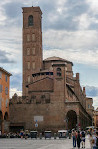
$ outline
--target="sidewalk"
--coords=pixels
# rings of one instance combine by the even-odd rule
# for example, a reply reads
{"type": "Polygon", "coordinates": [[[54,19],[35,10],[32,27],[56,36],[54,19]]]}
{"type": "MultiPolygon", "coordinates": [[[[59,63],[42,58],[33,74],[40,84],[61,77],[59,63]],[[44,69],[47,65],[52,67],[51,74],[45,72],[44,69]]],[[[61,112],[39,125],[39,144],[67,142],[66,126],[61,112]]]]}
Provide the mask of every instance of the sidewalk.
{"type": "MultiPolygon", "coordinates": [[[[38,137],[38,139],[30,139],[30,138],[26,140],[24,139],[16,138],[18,139],[0,139],[0,149],[73,149],[73,142],[72,139],[66,138],[68,139],[61,139],[57,138],[55,141],[54,138],[48,139],[45,140],[44,137],[41,141],[38,137]]],[[[86,136],[86,142],[85,149],[91,149],[90,147],[89,138],[90,137],[86,136]]],[[[74,149],[78,149],[76,148],[74,148],[74,149]]],[[[80,149],[82,149],[81,147],[80,149]]]]}

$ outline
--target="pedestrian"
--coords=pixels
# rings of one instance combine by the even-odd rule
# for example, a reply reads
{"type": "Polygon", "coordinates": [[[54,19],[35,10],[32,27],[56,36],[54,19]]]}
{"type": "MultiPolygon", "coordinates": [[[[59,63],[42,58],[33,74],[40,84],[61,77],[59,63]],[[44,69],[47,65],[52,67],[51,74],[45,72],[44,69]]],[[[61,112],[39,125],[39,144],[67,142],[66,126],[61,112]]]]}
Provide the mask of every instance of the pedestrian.
{"type": "Polygon", "coordinates": [[[85,148],[85,132],[82,128],[81,135],[82,147],[83,148],[85,148]]]}
{"type": "Polygon", "coordinates": [[[77,145],[78,149],[80,149],[81,138],[80,131],[78,131],[77,140],[77,145]]]}
{"type": "Polygon", "coordinates": [[[76,147],[76,134],[75,130],[72,131],[73,143],[73,148],[76,147]]]}
{"type": "Polygon", "coordinates": [[[95,135],[93,137],[92,143],[93,149],[98,149],[98,130],[95,135]]]}
{"type": "Polygon", "coordinates": [[[69,139],[71,139],[71,130],[68,131],[69,139]]]}
{"type": "Polygon", "coordinates": [[[92,134],[90,132],[89,137],[89,138],[91,149],[92,149],[92,134]]]}
{"type": "Polygon", "coordinates": [[[28,130],[26,130],[25,133],[25,139],[29,138],[28,137],[28,130]]]}
{"type": "Polygon", "coordinates": [[[21,139],[22,139],[24,134],[23,135],[23,131],[20,132],[21,139]]]}

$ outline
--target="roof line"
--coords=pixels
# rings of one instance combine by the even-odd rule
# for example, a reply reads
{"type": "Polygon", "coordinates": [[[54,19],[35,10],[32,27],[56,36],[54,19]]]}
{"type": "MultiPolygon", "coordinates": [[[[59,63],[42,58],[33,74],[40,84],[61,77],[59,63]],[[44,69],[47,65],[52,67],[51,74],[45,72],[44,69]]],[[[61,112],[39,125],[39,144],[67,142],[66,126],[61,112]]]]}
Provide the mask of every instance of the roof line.
{"type": "Polygon", "coordinates": [[[32,84],[38,82],[47,78],[51,79],[52,81],[53,79],[49,77],[45,77],[45,78],[40,79],[34,82],[32,82],[26,85],[26,87],[27,87],[32,84]]]}
{"type": "Polygon", "coordinates": [[[49,57],[43,60],[43,62],[52,61],[63,61],[69,63],[71,63],[73,66],[73,63],[72,62],[65,59],[59,57],[53,56],[54,57],[49,57]],[[58,60],[56,59],[52,59],[54,60],[48,58],[58,58],[58,60]]]}
{"type": "Polygon", "coordinates": [[[12,76],[12,74],[7,71],[1,67],[0,66],[0,70],[6,73],[10,76],[12,76]]]}

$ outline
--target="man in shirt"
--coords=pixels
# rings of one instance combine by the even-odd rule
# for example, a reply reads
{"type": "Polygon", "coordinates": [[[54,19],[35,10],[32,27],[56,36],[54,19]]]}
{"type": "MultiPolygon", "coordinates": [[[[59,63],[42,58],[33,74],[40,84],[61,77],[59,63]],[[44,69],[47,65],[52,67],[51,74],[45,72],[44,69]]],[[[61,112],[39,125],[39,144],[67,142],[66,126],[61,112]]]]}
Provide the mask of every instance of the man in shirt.
{"type": "Polygon", "coordinates": [[[93,146],[93,149],[98,149],[98,130],[95,135],[94,134],[92,142],[93,146]]]}

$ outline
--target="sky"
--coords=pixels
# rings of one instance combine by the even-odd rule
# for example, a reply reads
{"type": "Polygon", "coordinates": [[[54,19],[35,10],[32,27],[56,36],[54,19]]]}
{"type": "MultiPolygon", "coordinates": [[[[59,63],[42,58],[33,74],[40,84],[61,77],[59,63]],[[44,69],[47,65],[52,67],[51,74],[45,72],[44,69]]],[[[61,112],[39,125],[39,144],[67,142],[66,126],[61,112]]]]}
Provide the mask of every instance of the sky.
{"type": "Polygon", "coordinates": [[[74,65],[73,68],[74,74],[79,71],[80,75],[80,80],[81,86],[86,86],[86,95],[93,98],[94,102],[93,104],[96,109],[98,106],[98,0],[51,0],[53,1],[47,0],[4,0],[0,2],[0,67],[2,67],[11,73],[12,73],[10,89],[10,93],[11,97],[16,91],[21,96],[22,88],[22,18],[22,7],[40,6],[43,13],[42,18],[43,43],[43,57],[44,59],[48,57],[54,56],[58,56],[66,59],[72,61],[74,65]]]}

